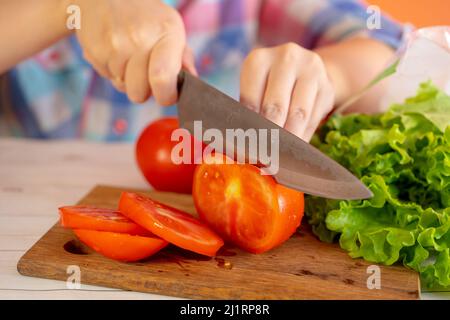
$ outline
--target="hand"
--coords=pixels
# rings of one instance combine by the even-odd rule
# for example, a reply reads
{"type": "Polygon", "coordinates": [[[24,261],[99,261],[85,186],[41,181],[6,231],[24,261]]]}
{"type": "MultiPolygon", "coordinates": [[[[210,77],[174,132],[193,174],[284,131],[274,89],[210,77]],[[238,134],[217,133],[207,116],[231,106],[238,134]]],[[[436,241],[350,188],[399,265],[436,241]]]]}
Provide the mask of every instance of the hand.
{"type": "Polygon", "coordinates": [[[81,9],[81,29],[76,32],[85,57],[100,75],[110,79],[115,87],[119,90],[126,93],[133,102],[140,103],[145,101],[153,94],[159,104],[166,106],[175,103],[177,99],[177,77],[182,65],[192,73],[196,75],[192,53],[186,46],[185,30],[182,19],[176,10],[166,5],[161,0],[74,0],[81,9]]]}
{"type": "Polygon", "coordinates": [[[321,121],[333,108],[335,94],[333,86],[329,79],[325,65],[321,58],[317,53],[305,49],[293,43],[289,43],[277,47],[256,49],[251,52],[244,62],[241,74],[241,102],[256,112],[260,113],[270,120],[306,141],[310,140],[321,121]]]}

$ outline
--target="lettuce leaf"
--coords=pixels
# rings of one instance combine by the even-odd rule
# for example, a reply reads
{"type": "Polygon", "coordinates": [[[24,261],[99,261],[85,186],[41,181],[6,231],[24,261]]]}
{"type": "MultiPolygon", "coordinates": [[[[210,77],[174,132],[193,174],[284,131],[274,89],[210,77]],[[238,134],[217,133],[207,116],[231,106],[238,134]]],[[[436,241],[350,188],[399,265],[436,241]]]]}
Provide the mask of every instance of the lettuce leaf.
{"type": "Polygon", "coordinates": [[[394,104],[385,114],[336,116],[330,118],[314,137],[311,143],[348,168],[372,190],[374,197],[368,200],[350,201],[338,201],[309,196],[306,203],[306,214],[315,234],[323,241],[331,242],[338,239],[341,247],[349,252],[350,256],[388,265],[399,262],[419,272],[424,286],[429,288],[450,287],[450,98],[428,82],[421,85],[416,96],[406,100],[404,104],[394,104]]]}

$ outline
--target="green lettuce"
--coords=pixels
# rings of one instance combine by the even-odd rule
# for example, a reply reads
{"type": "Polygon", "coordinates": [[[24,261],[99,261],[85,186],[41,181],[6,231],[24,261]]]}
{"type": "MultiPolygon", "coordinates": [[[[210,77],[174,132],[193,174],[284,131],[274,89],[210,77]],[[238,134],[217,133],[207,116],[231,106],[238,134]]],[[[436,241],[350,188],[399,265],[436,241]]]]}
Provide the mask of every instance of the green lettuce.
{"type": "Polygon", "coordinates": [[[400,261],[406,266],[419,272],[425,288],[450,287],[450,97],[428,82],[421,85],[416,96],[408,99],[402,104],[394,104],[385,114],[371,115],[356,114],[345,116],[332,116],[313,138],[312,144],[349,169],[369,187],[375,196],[371,199],[354,201],[338,201],[309,196],[306,203],[306,214],[315,234],[323,241],[331,242],[339,239],[340,246],[349,252],[350,256],[356,258],[361,257],[369,261],[390,265],[400,261]]]}

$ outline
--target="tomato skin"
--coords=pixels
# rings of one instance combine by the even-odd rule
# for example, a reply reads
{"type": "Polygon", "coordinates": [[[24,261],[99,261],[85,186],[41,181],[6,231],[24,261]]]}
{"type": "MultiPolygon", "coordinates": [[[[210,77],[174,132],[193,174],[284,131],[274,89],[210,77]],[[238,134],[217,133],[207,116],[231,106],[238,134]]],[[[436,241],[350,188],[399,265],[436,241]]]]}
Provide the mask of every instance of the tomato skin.
{"type": "Polygon", "coordinates": [[[186,213],[177,209],[167,206],[151,199],[131,192],[123,192],[119,202],[119,210],[126,216],[159,237],[181,248],[205,255],[210,256],[214,256],[219,248],[223,246],[223,240],[208,227],[203,223],[186,213]]]}
{"type": "Polygon", "coordinates": [[[284,232],[280,232],[278,240],[276,242],[275,246],[280,244],[289,239],[291,235],[295,233],[297,229],[300,225],[304,214],[304,195],[303,193],[290,188],[284,186],[280,184],[276,184],[276,188],[278,199],[279,212],[282,218],[280,228],[284,228],[284,232]]]}
{"type": "Polygon", "coordinates": [[[300,224],[303,214],[303,194],[299,192],[280,185],[271,177],[261,175],[258,168],[249,164],[225,164],[221,163],[207,164],[198,165],[194,176],[193,191],[194,203],[201,219],[206,222],[223,238],[252,253],[263,253],[279,245],[292,235],[300,224]]]}
{"type": "MultiPolygon", "coordinates": [[[[179,128],[179,124],[177,118],[171,117],[160,119],[150,124],[141,134],[136,145],[136,160],[141,171],[146,179],[156,190],[183,193],[191,193],[192,189],[193,174],[196,166],[193,160],[193,148],[191,151],[192,159],[191,164],[174,164],[171,159],[172,148],[180,142],[171,140],[171,135],[174,130],[179,128]]],[[[191,143],[192,149],[194,144],[192,137],[191,143]]]]}
{"type": "Polygon", "coordinates": [[[121,233],[125,233],[133,235],[149,236],[153,235],[149,231],[130,220],[120,213],[119,211],[110,209],[93,207],[91,206],[65,206],[59,208],[61,225],[64,227],[74,229],[83,229],[101,231],[105,231],[121,233]]]}
{"type": "Polygon", "coordinates": [[[168,245],[168,243],[161,239],[153,237],[145,237],[120,233],[90,230],[80,229],[74,229],[73,231],[82,242],[104,256],[118,261],[129,262],[138,261],[149,257],[168,245]]]}

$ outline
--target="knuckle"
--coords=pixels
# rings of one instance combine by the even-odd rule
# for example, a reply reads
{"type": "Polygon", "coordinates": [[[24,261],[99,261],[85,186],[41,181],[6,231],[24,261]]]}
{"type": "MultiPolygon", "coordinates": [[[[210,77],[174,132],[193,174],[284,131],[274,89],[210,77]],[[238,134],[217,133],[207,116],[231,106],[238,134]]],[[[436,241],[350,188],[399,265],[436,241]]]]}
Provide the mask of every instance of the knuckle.
{"type": "Polygon", "coordinates": [[[183,20],[181,16],[176,10],[171,10],[172,14],[170,14],[167,20],[167,21],[171,27],[179,28],[180,27],[182,28],[184,24],[183,20]]]}
{"type": "Polygon", "coordinates": [[[128,28],[130,41],[134,47],[139,47],[144,46],[146,42],[150,41],[151,37],[149,36],[148,27],[145,27],[133,25],[128,28]]]}
{"type": "Polygon", "coordinates": [[[290,117],[295,119],[296,120],[302,120],[306,119],[308,114],[306,110],[302,108],[298,107],[293,107],[290,114],[290,117]]]}
{"type": "Polygon", "coordinates": [[[157,30],[157,34],[161,36],[164,36],[172,33],[174,28],[173,25],[172,19],[168,19],[158,24],[157,30]]]}
{"type": "Polygon", "coordinates": [[[281,49],[287,52],[289,52],[298,51],[300,47],[299,45],[293,42],[288,42],[282,45],[281,44],[281,49]]]}
{"type": "Polygon", "coordinates": [[[159,35],[164,35],[171,34],[175,32],[184,34],[184,26],[183,21],[180,15],[175,11],[170,14],[163,20],[161,22],[157,24],[157,31],[159,35]]]}
{"type": "Polygon", "coordinates": [[[266,50],[261,48],[257,49],[255,49],[251,51],[247,57],[244,62],[244,65],[252,67],[253,66],[257,67],[262,65],[261,64],[265,62],[266,56],[266,50]]]}
{"type": "Polygon", "coordinates": [[[315,69],[325,70],[325,66],[322,59],[319,54],[318,54],[314,52],[310,52],[309,63],[312,67],[317,68],[315,69]]]}
{"type": "Polygon", "coordinates": [[[300,52],[301,47],[294,43],[290,42],[279,47],[279,49],[282,61],[290,63],[290,62],[295,61],[298,57],[300,52]]]}
{"type": "Polygon", "coordinates": [[[134,47],[134,43],[130,37],[129,36],[129,35],[123,32],[119,32],[114,34],[111,36],[111,51],[116,52],[124,53],[128,53],[132,51],[134,47]]]}
{"type": "Polygon", "coordinates": [[[272,119],[277,118],[282,115],[284,108],[282,104],[277,102],[266,102],[268,103],[264,103],[262,112],[265,117],[272,119]]]}
{"type": "Polygon", "coordinates": [[[329,81],[327,70],[323,61],[321,57],[317,53],[311,52],[311,53],[304,62],[305,69],[304,69],[303,73],[307,78],[312,80],[317,81],[321,88],[322,89],[328,90],[328,86],[327,84],[329,81]]]}
{"type": "Polygon", "coordinates": [[[175,35],[179,38],[182,37],[180,41],[185,41],[185,35],[184,24],[181,16],[175,11],[170,11],[163,19],[156,21],[145,21],[140,24],[136,24],[129,27],[129,41],[133,46],[135,48],[150,49],[159,40],[165,37],[175,35]]]}

